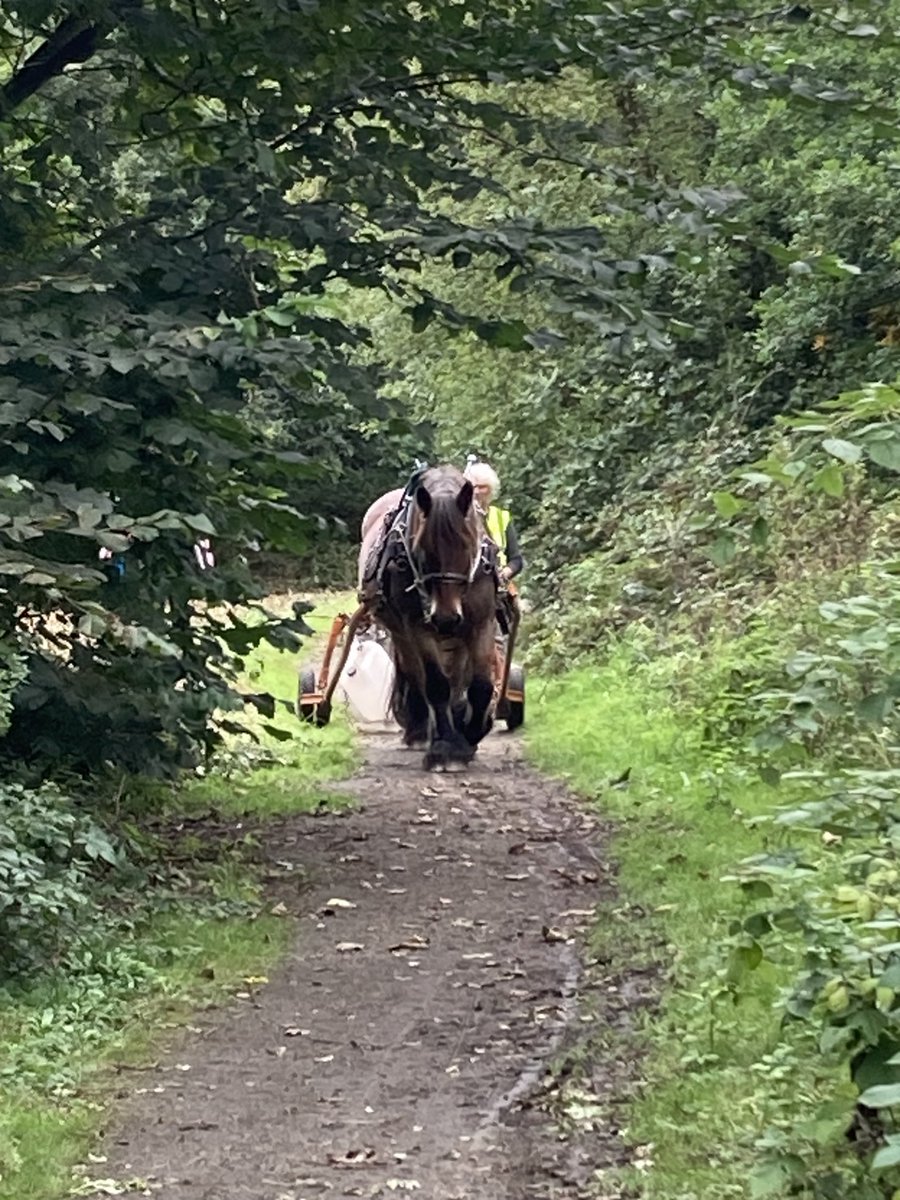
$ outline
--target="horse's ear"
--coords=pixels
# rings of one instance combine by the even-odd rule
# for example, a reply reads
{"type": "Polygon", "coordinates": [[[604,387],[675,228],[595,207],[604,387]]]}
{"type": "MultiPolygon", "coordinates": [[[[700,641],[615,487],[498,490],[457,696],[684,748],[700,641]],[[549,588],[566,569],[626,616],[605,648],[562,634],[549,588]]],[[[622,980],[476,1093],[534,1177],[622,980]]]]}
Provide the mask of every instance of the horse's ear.
{"type": "Polygon", "coordinates": [[[467,480],[458,494],[456,501],[458,507],[460,511],[464,516],[468,514],[472,504],[474,493],[473,484],[467,480]]]}
{"type": "Polygon", "coordinates": [[[427,518],[432,508],[432,498],[427,489],[423,486],[419,486],[416,491],[416,500],[418,505],[427,518]]]}

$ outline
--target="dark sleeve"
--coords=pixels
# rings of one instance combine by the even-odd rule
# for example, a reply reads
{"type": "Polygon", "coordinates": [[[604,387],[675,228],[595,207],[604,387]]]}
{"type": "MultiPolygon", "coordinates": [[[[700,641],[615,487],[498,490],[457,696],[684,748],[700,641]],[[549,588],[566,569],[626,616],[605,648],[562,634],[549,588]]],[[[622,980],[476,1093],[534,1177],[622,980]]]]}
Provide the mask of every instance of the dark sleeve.
{"type": "Polygon", "coordinates": [[[511,521],[507,526],[505,553],[511,577],[515,577],[524,569],[525,561],[519,547],[518,538],[514,525],[511,521]]]}

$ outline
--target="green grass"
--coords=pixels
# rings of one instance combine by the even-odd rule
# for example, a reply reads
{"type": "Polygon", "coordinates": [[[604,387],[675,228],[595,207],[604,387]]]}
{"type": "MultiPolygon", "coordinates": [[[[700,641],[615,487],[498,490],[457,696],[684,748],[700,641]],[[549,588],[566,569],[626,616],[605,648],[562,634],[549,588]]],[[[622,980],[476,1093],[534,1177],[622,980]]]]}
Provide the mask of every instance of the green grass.
{"type": "MultiPolygon", "coordinates": [[[[113,1067],[152,1062],[200,1004],[224,999],[248,979],[261,980],[297,933],[292,921],[265,914],[251,865],[239,845],[209,861],[209,845],[188,834],[178,846],[179,857],[196,852],[200,895],[165,896],[165,907],[153,912],[152,901],[133,926],[114,919],[73,951],[64,966],[0,994],[0,1200],[59,1200],[73,1188],[72,1166],[86,1160],[92,1142],[102,1125],[114,1080],[113,1067]]],[[[223,814],[252,814],[261,818],[346,803],[346,798],[322,784],[347,776],[356,762],[352,733],[339,709],[330,727],[319,731],[300,724],[293,712],[299,661],[314,660],[322,647],[313,644],[300,657],[263,646],[249,661],[247,684],[254,690],[267,690],[287,702],[270,723],[254,716],[247,722],[257,737],[232,737],[216,766],[206,778],[194,779],[164,797],[169,815],[215,808],[223,814]],[[264,729],[268,723],[282,733],[281,739],[264,729]]],[[[319,598],[320,606],[307,619],[319,635],[326,633],[334,613],[352,605],[352,595],[336,594],[319,598]]],[[[91,1177],[104,1177],[102,1163],[88,1166],[91,1177]]],[[[292,596],[274,600],[287,607],[292,596]]]]}
{"type": "Polygon", "coordinates": [[[630,1113],[626,1136],[632,1146],[652,1145],[645,1156],[653,1165],[624,1175],[644,1200],[734,1200],[747,1195],[747,1176],[759,1156],[753,1145],[767,1126],[814,1105],[835,1090],[835,1080],[818,1076],[811,1056],[799,1070],[797,1052],[779,1040],[779,1024],[773,1008],[781,978],[766,962],[745,981],[739,1005],[723,998],[716,985],[725,957],[729,923],[743,912],[738,888],[719,881],[740,859],[761,849],[761,832],[746,827],[745,818],[766,813],[786,798],[705,745],[699,718],[674,702],[685,662],[663,658],[647,662],[622,645],[603,667],[581,669],[542,687],[533,683],[528,732],[528,752],[538,766],[564,779],[617,823],[612,853],[619,866],[620,897],[603,912],[594,937],[598,949],[618,967],[655,961],[659,968],[662,1003],[637,1036],[644,1086],[630,1113]]]}
{"type": "MultiPolygon", "coordinates": [[[[143,1065],[155,1059],[201,1003],[223,1000],[247,979],[260,980],[290,942],[294,925],[277,917],[209,919],[174,912],[154,917],[140,928],[131,944],[124,949],[100,940],[92,950],[98,964],[84,962],[80,970],[44,979],[4,1000],[0,1031],[4,1051],[0,1092],[0,1200],[59,1200],[72,1188],[72,1167],[85,1159],[104,1118],[113,1078],[110,1067],[143,1065]]],[[[103,1166],[93,1166],[92,1174],[104,1177],[103,1166]]]]}

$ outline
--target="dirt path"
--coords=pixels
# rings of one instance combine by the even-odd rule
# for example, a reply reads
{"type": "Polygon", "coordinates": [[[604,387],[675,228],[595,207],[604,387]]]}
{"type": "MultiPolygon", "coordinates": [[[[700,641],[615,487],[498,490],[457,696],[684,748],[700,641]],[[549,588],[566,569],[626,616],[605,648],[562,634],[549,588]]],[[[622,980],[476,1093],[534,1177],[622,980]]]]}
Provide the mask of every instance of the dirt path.
{"type": "Polygon", "coordinates": [[[424,775],[420,753],[402,750],[394,737],[367,740],[365,768],[340,790],[358,795],[361,807],[344,815],[294,817],[265,827],[265,849],[278,877],[275,897],[302,916],[296,947],[269,984],[242,995],[229,1010],[211,1015],[158,1070],[131,1078],[107,1141],[104,1172],[120,1180],[144,1179],[147,1194],[174,1200],[310,1200],[419,1194],[425,1200],[545,1200],[617,1194],[588,1187],[596,1172],[623,1158],[613,1118],[630,1073],[626,1062],[601,1064],[578,1085],[602,1115],[564,1139],[552,1119],[548,1069],[564,1048],[624,1020],[642,999],[634,983],[605,977],[602,963],[584,969],[583,934],[599,899],[610,895],[602,829],[559,788],[525,766],[517,739],[501,734],[489,738],[466,775],[424,775]]]}

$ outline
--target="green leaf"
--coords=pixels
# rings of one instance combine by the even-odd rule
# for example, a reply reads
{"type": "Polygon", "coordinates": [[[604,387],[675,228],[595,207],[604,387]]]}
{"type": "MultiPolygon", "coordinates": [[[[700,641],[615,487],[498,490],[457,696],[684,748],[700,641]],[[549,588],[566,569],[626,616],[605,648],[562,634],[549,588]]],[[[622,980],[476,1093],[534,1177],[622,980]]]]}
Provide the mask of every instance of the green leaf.
{"type": "Polygon", "coordinates": [[[268,723],[263,723],[263,728],[267,733],[278,741],[283,742],[292,740],[294,736],[292,732],[268,723]]]}
{"type": "Polygon", "coordinates": [[[708,556],[716,566],[723,567],[727,565],[735,558],[737,551],[735,540],[730,534],[722,533],[710,547],[708,551],[708,556]]]}
{"type": "Polygon", "coordinates": [[[900,1164],[900,1135],[894,1134],[887,1137],[887,1144],[879,1148],[873,1157],[871,1166],[873,1170],[882,1170],[900,1164]]]}
{"type": "Polygon", "coordinates": [[[768,540],[769,534],[769,525],[766,519],[760,515],[755,519],[751,528],[750,539],[752,545],[759,547],[765,546],[768,540]]]}
{"type": "Polygon", "coordinates": [[[882,725],[886,722],[893,708],[894,703],[893,698],[889,693],[881,691],[867,695],[856,705],[856,711],[859,719],[870,724],[882,725]]]}
{"type": "Polygon", "coordinates": [[[870,459],[877,464],[890,470],[900,472],[900,437],[894,437],[878,440],[870,439],[865,442],[865,449],[870,459]]]}
{"type": "Polygon", "coordinates": [[[817,472],[813,477],[812,484],[814,488],[834,497],[842,497],[844,490],[844,481],[842,469],[836,464],[829,464],[817,472]]]}
{"type": "Polygon", "coordinates": [[[112,369],[119,374],[127,374],[135,366],[137,361],[133,352],[116,348],[112,348],[109,352],[109,364],[112,369]]]}
{"type": "Polygon", "coordinates": [[[826,452],[845,463],[852,464],[859,462],[862,456],[862,447],[855,443],[837,438],[828,438],[822,441],[822,445],[826,452]]]}
{"type": "Polygon", "coordinates": [[[731,493],[726,491],[720,491],[713,494],[713,501],[717,511],[722,518],[729,519],[738,514],[745,506],[743,502],[731,493]]]}
{"type": "Polygon", "coordinates": [[[183,514],[184,523],[197,532],[212,536],[216,536],[216,530],[209,518],[203,513],[196,514],[183,514]]]}
{"type": "Polygon", "coordinates": [[[92,638],[99,638],[104,635],[108,627],[107,621],[99,615],[94,613],[87,613],[81,617],[78,623],[78,629],[80,633],[92,638]]]}
{"type": "Polygon", "coordinates": [[[765,1197],[777,1195],[784,1188],[791,1178],[791,1171],[784,1163],[777,1161],[765,1163],[753,1169],[750,1178],[750,1195],[753,1200],[761,1200],[765,1197]]]}
{"type": "Polygon", "coordinates": [[[866,1089],[859,1097],[859,1103],[873,1109],[889,1107],[900,1104],[900,1083],[873,1086],[866,1089]]]}

